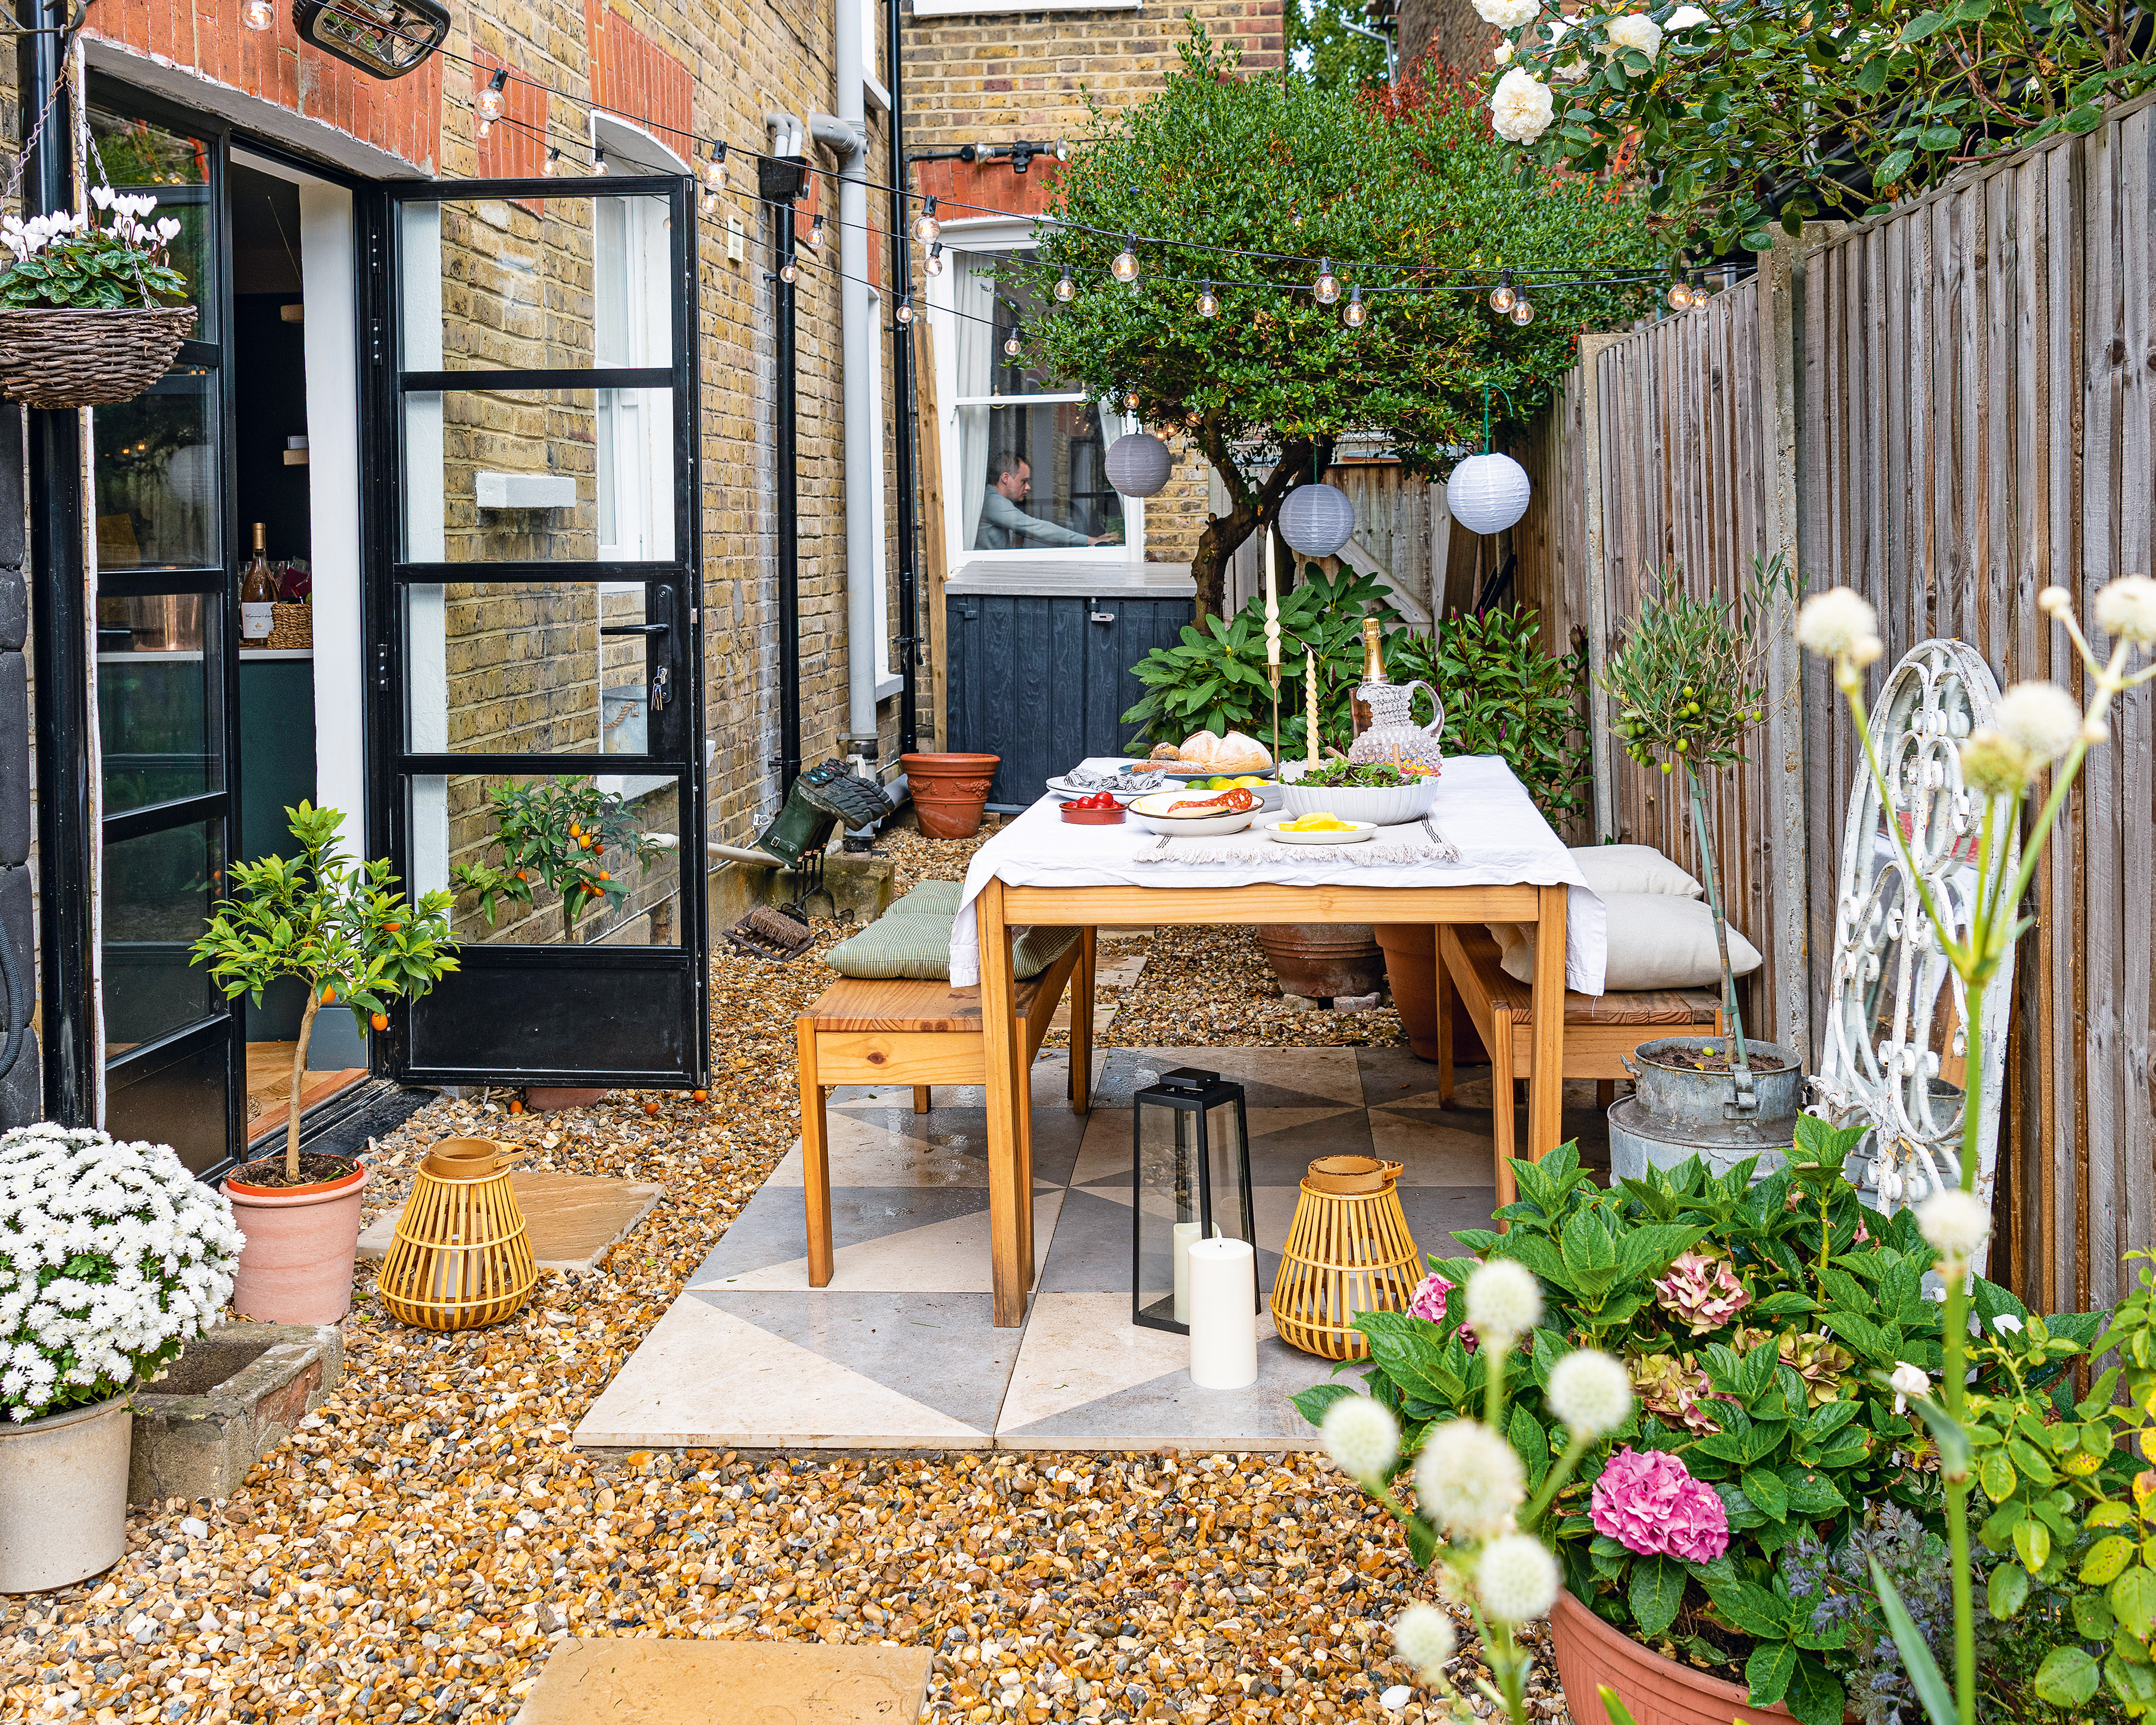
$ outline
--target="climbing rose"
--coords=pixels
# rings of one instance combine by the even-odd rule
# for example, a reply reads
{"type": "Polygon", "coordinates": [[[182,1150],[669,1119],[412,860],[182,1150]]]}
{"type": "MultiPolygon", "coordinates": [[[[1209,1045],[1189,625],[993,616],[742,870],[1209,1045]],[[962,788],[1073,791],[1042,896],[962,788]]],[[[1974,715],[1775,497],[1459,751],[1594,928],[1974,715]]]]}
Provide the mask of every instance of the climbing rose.
{"type": "Polygon", "coordinates": [[[1541,8],[1537,0],[1474,0],[1474,9],[1484,22],[1503,30],[1515,29],[1533,19],[1541,8]]]}
{"type": "Polygon", "coordinates": [[[1677,1256],[1666,1276],[1653,1282],[1661,1307],[1672,1317],[1688,1325],[1694,1337],[1725,1326],[1750,1303],[1750,1298],[1725,1261],[1692,1250],[1677,1256]]]}
{"type": "Polygon", "coordinates": [[[1614,1453],[1591,1490],[1590,1516],[1595,1531],[1614,1539],[1635,1553],[1676,1557],[1685,1561],[1708,1562],[1724,1554],[1730,1543],[1726,1507],[1713,1487],[1692,1477],[1680,1458],[1664,1452],[1637,1452],[1627,1446],[1614,1453]]]}
{"type": "Polygon", "coordinates": [[[1521,67],[1509,69],[1499,80],[1491,102],[1493,130],[1501,139],[1520,145],[1533,144],[1548,130],[1554,117],[1554,99],[1548,87],[1521,67]]]}
{"type": "Polygon", "coordinates": [[[1663,29],[1645,13],[1635,13],[1614,18],[1607,26],[1607,39],[1620,50],[1637,50],[1650,61],[1656,57],[1663,39],[1663,29]]]}

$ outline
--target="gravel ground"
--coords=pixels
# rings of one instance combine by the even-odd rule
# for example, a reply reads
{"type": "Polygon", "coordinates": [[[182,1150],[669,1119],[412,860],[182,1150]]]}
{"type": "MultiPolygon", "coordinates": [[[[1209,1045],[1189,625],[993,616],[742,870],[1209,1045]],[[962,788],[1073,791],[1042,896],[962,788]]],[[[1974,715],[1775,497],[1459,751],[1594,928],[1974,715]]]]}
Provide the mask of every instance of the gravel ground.
{"type": "MultiPolygon", "coordinates": [[[[714,963],[715,1075],[710,1101],[623,1092],[588,1109],[511,1115],[502,1101],[440,1101],[377,1146],[371,1211],[400,1202],[418,1153],[440,1136],[480,1132],[533,1147],[525,1166],[665,1181],[666,1198],[595,1272],[544,1275],[526,1311],[501,1327],[458,1337],[405,1330],[373,1307],[371,1265],[360,1266],[340,1390],[227,1502],[136,1512],[123,1563],[80,1589],[0,1602],[0,1710],[8,1718],[258,1722],[341,1717],[405,1722],[510,1718],[564,1634],[875,1641],[936,1649],[929,1721],[1435,1720],[1442,1712],[1423,1693],[1389,1713],[1377,1697],[1411,1676],[1390,1658],[1386,1625],[1419,1584],[1397,1532],[1322,1460],[1097,1455],[762,1458],[699,1451],[588,1456],[567,1447],[576,1423],[796,1137],[791,1019],[829,975],[808,957],[782,968],[727,956],[714,963]]],[[[1126,1002],[1108,1040],[1129,1045],[1214,1041],[1290,1044],[1396,1038],[1389,1013],[1342,1017],[1281,1009],[1246,933],[1156,937],[1142,999],[1126,1002]]],[[[959,875],[973,846],[893,837],[901,881],[959,875]]],[[[1563,1717],[1545,1680],[1537,1714],[1563,1717]]]]}

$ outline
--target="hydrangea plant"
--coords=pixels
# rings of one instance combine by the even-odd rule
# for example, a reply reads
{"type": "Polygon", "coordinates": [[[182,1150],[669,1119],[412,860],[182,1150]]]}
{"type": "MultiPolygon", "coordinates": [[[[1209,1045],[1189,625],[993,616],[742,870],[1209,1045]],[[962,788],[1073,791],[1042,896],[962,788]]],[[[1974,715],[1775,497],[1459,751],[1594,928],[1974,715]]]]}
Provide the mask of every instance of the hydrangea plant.
{"type": "Polygon", "coordinates": [[[242,1238],[224,1196],[194,1178],[167,1146],[115,1141],[102,1132],[39,1124],[0,1136],[0,1405],[18,1423],[109,1399],[165,1365],[219,1312],[229,1296],[242,1238]]]}

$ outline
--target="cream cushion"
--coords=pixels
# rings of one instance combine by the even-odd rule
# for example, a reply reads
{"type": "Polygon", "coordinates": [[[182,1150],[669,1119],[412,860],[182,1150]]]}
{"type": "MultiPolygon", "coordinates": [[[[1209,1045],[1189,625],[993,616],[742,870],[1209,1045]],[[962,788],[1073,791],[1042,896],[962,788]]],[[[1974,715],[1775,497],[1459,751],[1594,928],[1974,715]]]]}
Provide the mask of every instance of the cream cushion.
{"type": "MultiPolygon", "coordinates": [[[[1607,912],[1607,956],[1604,988],[1609,992],[1717,987],[1722,978],[1712,913],[1705,901],[1660,891],[1601,894],[1607,912]]],[[[1533,925],[1491,924],[1501,949],[1502,970],[1517,981],[1532,982],[1534,942],[1533,925]]],[[[1759,953],[1732,925],[1727,930],[1732,968],[1739,978],[1756,970],[1763,961],[1759,953]]]]}
{"type": "Polygon", "coordinates": [[[1573,847],[1569,853],[1578,864],[1589,888],[1602,898],[1626,894],[1657,894],[1697,899],[1703,896],[1702,885],[1652,845],[1622,844],[1573,847]]]}

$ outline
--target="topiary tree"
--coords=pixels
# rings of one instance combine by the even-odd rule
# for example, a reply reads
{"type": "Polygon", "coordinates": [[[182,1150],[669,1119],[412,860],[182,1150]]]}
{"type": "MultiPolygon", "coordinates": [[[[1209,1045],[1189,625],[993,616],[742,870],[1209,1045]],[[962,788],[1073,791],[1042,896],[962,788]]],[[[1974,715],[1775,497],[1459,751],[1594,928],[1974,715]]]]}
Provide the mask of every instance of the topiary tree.
{"type": "Polygon", "coordinates": [[[1029,362],[1106,398],[1132,394],[1146,424],[1185,426],[1226,484],[1230,506],[1207,524],[1193,562],[1201,609],[1219,612],[1224,564],[1238,545],[1272,521],[1287,490],[1308,480],[1345,433],[1379,433],[1414,466],[1440,469],[1479,433],[1487,386],[1506,392],[1520,416],[1532,415],[1571,362],[1581,329],[1620,326],[1636,315],[1654,283],[1548,286],[1522,275],[1537,316],[1523,326],[1491,311],[1486,297],[1502,270],[1654,275],[1662,265],[1635,199],[1582,177],[1521,171],[1517,154],[1495,141],[1475,90],[1438,72],[1364,96],[1291,73],[1237,76],[1236,59],[1195,27],[1159,94],[1118,116],[1096,109],[1093,130],[1064,169],[1036,255],[1004,266],[1049,308],[1025,332],[1029,362]],[[1140,235],[1138,277],[1126,285],[1111,273],[1126,234],[1140,235]],[[1342,285],[1337,303],[1320,303],[1312,289],[1325,258],[1342,285]],[[1245,477],[1244,463],[1262,449],[1273,463],[1262,484],[1245,477]],[[1197,304],[1209,280],[1219,314],[1202,316],[1197,304]],[[1066,270],[1076,290],[1066,304],[1053,296],[1066,270]],[[1351,327],[1344,314],[1358,298],[1368,321],[1351,327]],[[1277,254],[1253,259],[1207,247],[1277,254]]]}

